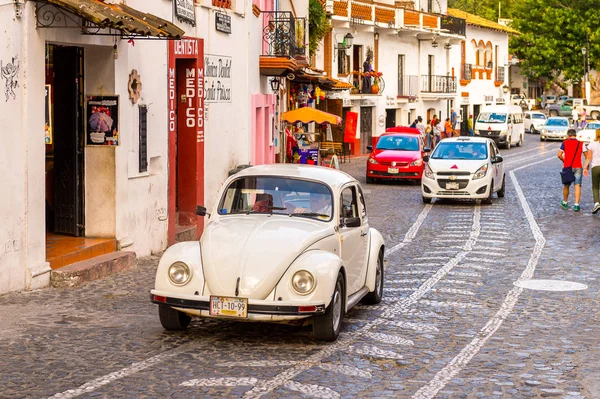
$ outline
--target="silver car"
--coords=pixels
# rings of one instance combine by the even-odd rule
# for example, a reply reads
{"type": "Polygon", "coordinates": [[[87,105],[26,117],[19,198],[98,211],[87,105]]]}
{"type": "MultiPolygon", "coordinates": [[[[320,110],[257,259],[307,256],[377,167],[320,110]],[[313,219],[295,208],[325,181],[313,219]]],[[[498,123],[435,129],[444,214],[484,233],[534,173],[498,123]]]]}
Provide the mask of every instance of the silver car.
{"type": "Polygon", "coordinates": [[[542,127],[540,133],[540,141],[551,140],[563,140],[567,138],[567,132],[570,127],[569,119],[566,117],[549,117],[546,122],[542,127]]]}
{"type": "Polygon", "coordinates": [[[541,130],[547,120],[546,116],[543,112],[539,111],[525,111],[524,114],[524,126],[525,132],[529,133],[538,134],[541,130]]]}

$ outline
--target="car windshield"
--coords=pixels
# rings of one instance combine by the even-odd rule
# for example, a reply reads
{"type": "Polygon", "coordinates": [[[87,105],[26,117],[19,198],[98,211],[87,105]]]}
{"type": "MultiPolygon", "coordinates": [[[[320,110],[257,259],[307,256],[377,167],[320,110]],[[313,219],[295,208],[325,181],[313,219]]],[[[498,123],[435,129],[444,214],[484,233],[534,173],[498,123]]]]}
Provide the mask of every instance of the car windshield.
{"type": "Polygon", "coordinates": [[[585,129],[591,129],[595,130],[596,129],[600,129],[600,122],[591,122],[593,123],[588,123],[585,127],[585,129]]]}
{"type": "Polygon", "coordinates": [[[568,120],[566,119],[554,119],[550,118],[552,119],[548,119],[546,123],[546,126],[568,126],[568,120]]]}
{"type": "Polygon", "coordinates": [[[473,160],[480,160],[487,159],[487,147],[485,143],[475,142],[446,142],[442,141],[436,146],[431,158],[434,159],[450,159],[473,160]]]}
{"type": "Polygon", "coordinates": [[[378,141],[376,149],[381,150],[387,150],[410,151],[419,151],[419,140],[418,136],[382,136],[378,141]]]}
{"type": "Polygon", "coordinates": [[[539,113],[534,113],[536,114],[531,114],[532,119],[541,119],[545,120],[546,118],[545,114],[539,113]]]}
{"type": "Polygon", "coordinates": [[[487,112],[482,112],[479,116],[477,122],[488,123],[506,123],[507,118],[507,114],[505,113],[487,112]]]}
{"type": "Polygon", "coordinates": [[[276,214],[303,217],[326,221],[331,220],[333,215],[333,204],[331,191],[325,184],[306,180],[273,176],[248,176],[232,181],[225,191],[218,208],[218,213],[222,215],[235,214],[276,214]]]}

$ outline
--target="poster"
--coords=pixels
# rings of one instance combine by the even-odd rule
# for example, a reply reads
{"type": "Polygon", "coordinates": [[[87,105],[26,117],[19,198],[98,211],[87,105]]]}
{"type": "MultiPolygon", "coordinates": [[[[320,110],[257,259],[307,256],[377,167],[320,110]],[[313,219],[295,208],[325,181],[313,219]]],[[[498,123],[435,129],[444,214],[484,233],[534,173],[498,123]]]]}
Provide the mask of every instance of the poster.
{"type": "Polygon", "coordinates": [[[346,121],[344,129],[344,143],[354,143],[356,139],[357,124],[358,118],[358,113],[354,112],[346,112],[346,121]]]}
{"type": "Polygon", "coordinates": [[[49,145],[53,144],[52,127],[51,91],[51,85],[45,85],[45,144],[49,145]]]}
{"type": "Polygon", "coordinates": [[[103,96],[87,96],[86,101],[86,145],[95,146],[115,146],[119,144],[118,121],[119,123],[119,96],[115,95],[105,95],[103,96]]]}

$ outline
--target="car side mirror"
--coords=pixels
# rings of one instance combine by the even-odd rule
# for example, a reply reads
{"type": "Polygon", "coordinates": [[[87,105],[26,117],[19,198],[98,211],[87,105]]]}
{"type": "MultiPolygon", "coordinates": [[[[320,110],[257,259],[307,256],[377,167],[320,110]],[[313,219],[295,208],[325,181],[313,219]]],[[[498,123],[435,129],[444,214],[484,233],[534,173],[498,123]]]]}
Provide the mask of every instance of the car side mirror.
{"type": "Polygon", "coordinates": [[[196,212],[195,210],[196,215],[201,216],[206,216],[206,215],[210,216],[210,215],[207,211],[207,209],[203,206],[198,205],[196,208],[196,212]]]}
{"type": "Polygon", "coordinates": [[[503,160],[502,156],[498,155],[492,160],[492,163],[498,163],[503,162],[503,160]]]}
{"type": "Polygon", "coordinates": [[[361,225],[361,219],[358,217],[351,217],[347,218],[343,218],[343,226],[348,227],[360,227],[361,225]]]}
{"type": "Polygon", "coordinates": [[[372,145],[367,145],[366,148],[368,151],[372,151],[373,149],[372,145]]]}
{"type": "Polygon", "coordinates": [[[424,163],[425,162],[428,162],[430,160],[430,156],[429,155],[425,155],[423,158],[424,163]]]}

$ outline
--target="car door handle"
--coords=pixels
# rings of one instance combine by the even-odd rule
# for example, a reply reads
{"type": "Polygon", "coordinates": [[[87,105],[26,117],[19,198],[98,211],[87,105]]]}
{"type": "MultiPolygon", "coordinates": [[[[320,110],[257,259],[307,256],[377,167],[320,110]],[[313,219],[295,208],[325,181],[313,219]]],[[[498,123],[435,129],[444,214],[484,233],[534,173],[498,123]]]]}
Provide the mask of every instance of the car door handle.
{"type": "Polygon", "coordinates": [[[367,234],[366,230],[365,232],[361,232],[361,237],[364,236],[368,235],[367,234]]]}

